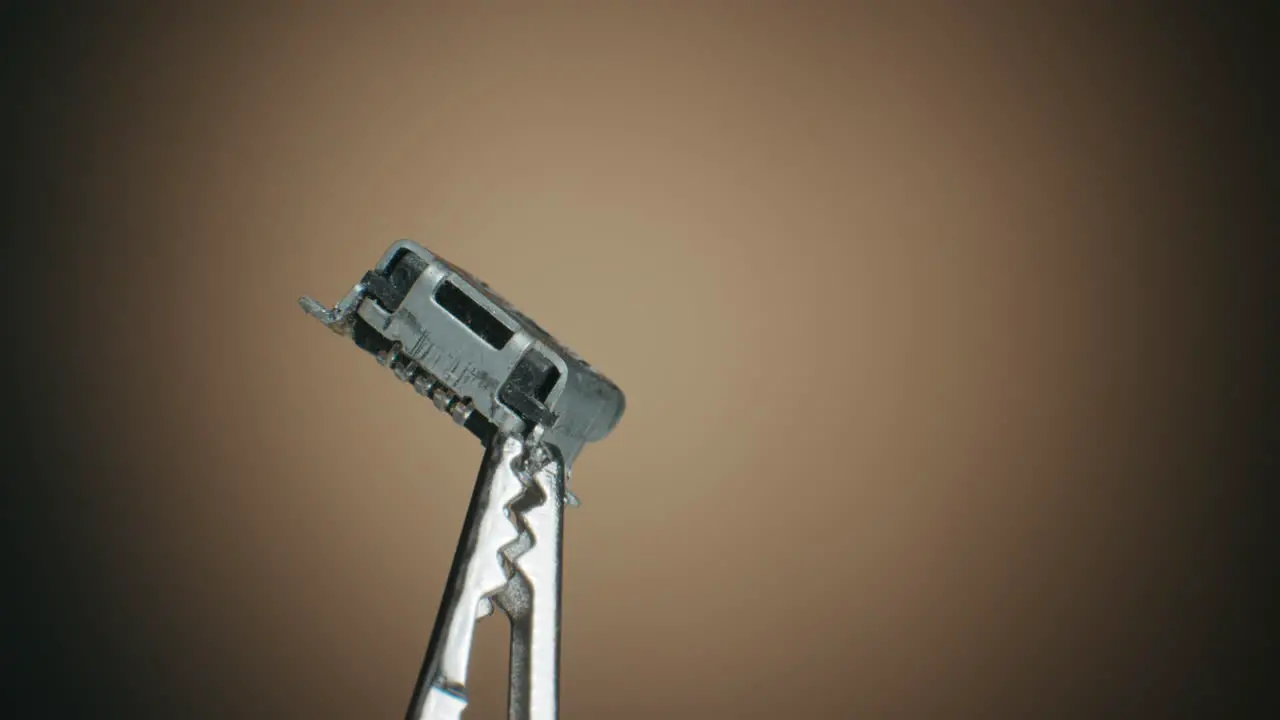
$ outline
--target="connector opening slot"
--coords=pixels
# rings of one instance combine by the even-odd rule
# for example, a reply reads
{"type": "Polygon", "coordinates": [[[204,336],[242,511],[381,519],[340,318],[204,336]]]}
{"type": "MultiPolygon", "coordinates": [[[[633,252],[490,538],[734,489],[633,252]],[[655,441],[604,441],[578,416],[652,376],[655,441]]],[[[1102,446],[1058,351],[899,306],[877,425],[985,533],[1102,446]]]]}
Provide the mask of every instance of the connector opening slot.
{"type": "Polygon", "coordinates": [[[514,335],[514,332],[448,278],[439,284],[434,294],[435,302],[482,340],[495,349],[502,350],[514,335]]]}

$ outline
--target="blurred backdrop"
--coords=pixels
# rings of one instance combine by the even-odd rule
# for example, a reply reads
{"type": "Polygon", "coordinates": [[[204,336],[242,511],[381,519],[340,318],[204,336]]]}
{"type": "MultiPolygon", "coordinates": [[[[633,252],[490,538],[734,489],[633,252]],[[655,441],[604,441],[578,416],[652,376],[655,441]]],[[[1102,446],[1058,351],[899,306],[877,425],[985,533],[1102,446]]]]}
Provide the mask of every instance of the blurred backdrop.
{"type": "MultiPolygon", "coordinates": [[[[562,689],[564,718],[851,718],[1133,717],[1193,708],[1217,714],[1240,700],[1249,638],[1240,537],[1242,402],[1247,399],[1249,268],[1235,241],[1258,232],[1242,212],[1259,151],[1247,143],[1249,28],[1222,14],[1023,3],[743,3],[177,3],[117,9],[49,5],[10,9],[5,54],[13,213],[5,266],[14,273],[8,361],[24,365],[6,401],[13,425],[6,530],[15,534],[8,673],[42,718],[90,708],[106,717],[400,718],[414,683],[482,449],[363,354],[301,313],[298,295],[336,301],[396,238],[412,238],[476,273],[620,384],[629,409],[612,437],[584,451],[573,480],[584,505],[567,516],[562,689]]],[[[504,717],[505,621],[487,620],[480,630],[471,718],[504,717]]]]}

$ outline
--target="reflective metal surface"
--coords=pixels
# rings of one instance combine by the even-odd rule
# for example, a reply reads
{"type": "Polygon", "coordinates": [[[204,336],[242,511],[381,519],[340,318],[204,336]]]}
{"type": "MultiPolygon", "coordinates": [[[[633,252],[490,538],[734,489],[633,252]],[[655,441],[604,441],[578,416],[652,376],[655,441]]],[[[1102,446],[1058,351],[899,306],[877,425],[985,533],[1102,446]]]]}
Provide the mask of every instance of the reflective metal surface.
{"type": "Polygon", "coordinates": [[[393,243],[376,265],[331,311],[309,296],[299,300],[304,310],[373,355],[487,443],[494,432],[519,432],[539,424],[545,428],[547,442],[558,447],[570,465],[586,443],[601,440],[617,425],[625,409],[625,396],[613,382],[478,279],[414,242],[403,240],[393,243]]]}
{"type": "Polygon", "coordinates": [[[555,720],[559,711],[560,611],[563,518],[565,507],[577,503],[566,487],[570,465],[585,443],[601,439],[618,423],[626,403],[619,388],[478,279],[408,240],[392,244],[377,265],[331,309],[308,297],[299,301],[304,310],[335,332],[348,338],[485,443],[486,453],[475,486],[431,638],[407,714],[408,720],[459,720],[467,706],[467,675],[477,622],[498,608],[511,622],[508,713],[511,720],[555,720]]]}
{"type": "Polygon", "coordinates": [[[560,565],[563,511],[563,466],[551,447],[528,444],[518,436],[506,435],[492,445],[481,468],[437,621],[408,714],[409,720],[458,720],[467,704],[467,673],[476,622],[499,607],[511,620],[511,649],[509,715],[513,720],[557,718],[560,613],[560,565]]]}

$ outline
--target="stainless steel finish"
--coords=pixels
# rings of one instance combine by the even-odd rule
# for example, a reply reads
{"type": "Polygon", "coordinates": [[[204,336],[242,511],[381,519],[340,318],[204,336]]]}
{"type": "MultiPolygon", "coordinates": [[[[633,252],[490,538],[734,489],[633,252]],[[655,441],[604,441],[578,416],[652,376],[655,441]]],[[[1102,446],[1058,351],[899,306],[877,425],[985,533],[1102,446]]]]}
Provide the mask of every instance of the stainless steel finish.
{"type": "Polygon", "coordinates": [[[565,466],[555,447],[550,445],[535,445],[526,449],[522,471],[529,488],[526,495],[529,504],[519,501],[512,506],[523,526],[520,544],[506,548],[504,553],[513,570],[511,579],[494,600],[511,620],[509,715],[510,720],[552,720],[558,717],[559,685],[563,519],[565,507],[565,466]]]}
{"type": "Polygon", "coordinates": [[[459,720],[467,703],[467,672],[476,622],[498,607],[511,619],[509,714],[510,720],[552,720],[558,716],[558,678],[560,618],[560,569],[563,511],[563,465],[552,447],[528,443],[517,435],[504,435],[493,443],[482,466],[437,621],[407,717],[411,720],[459,720]]]}
{"type": "Polygon", "coordinates": [[[479,280],[409,240],[391,245],[377,265],[330,310],[311,298],[301,298],[302,308],[333,331],[348,337],[435,406],[482,439],[487,448],[428,648],[407,715],[408,720],[459,720],[467,704],[467,673],[476,622],[500,608],[512,623],[508,711],[510,720],[554,720],[558,717],[561,568],[564,509],[579,504],[567,487],[572,463],[586,443],[604,438],[618,423],[626,402],[618,387],[479,280]]]}

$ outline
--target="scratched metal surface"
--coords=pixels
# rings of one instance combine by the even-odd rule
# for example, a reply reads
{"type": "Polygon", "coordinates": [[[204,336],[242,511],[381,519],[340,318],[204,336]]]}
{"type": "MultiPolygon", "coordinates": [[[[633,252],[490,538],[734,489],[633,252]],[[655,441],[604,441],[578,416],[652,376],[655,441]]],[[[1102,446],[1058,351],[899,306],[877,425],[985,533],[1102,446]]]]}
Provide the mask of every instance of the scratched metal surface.
{"type": "MultiPolygon", "coordinates": [[[[507,297],[617,381],[630,402],[616,434],[581,455],[573,480],[583,504],[565,516],[564,718],[917,718],[1222,716],[1195,668],[1242,669],[1223,618],[1251,616],[1223,599],[1239,563],[1225,509],[1236,472],[1230,397],[1247,397],[1237,325],[1228,239],[1270,237],[1242,226],[1229,179],[1265,148],[1227,122],[1230,85],[1218,74],[1242,52],[1171,9],[1081,9],[1081,3],[505,3],[297,3],[265,2],[95,4],[92,16],[47,2],[56,36],[7,34],[15,94],[10,157],[30,164],[13,189],[31,223],[8,244],[32,252],[5,264],[36,284],[10,320],[33,335],[4,349],[41,370],[13,377],[11,430],[32,464],[7,474],[35,538],[12,563],[51,558],[13,585],[46,593],[9,628],[37,640],[23,662],[52,669],[39,716],[398,718],[420,659],[481,453],[476,442],[386,371],[316,327],[294,304],[304,292],[334,300],[397,237],[417,238],[507,297]]],[[[471,708],[477,718],[502,717],[506,628],[480,623],[471,708]]]]}

